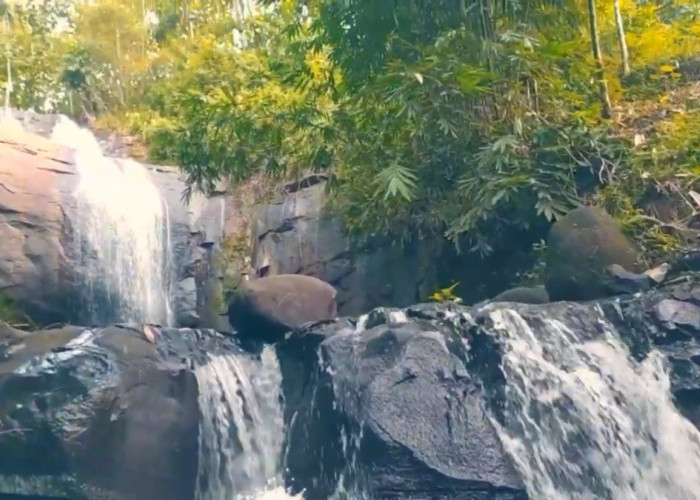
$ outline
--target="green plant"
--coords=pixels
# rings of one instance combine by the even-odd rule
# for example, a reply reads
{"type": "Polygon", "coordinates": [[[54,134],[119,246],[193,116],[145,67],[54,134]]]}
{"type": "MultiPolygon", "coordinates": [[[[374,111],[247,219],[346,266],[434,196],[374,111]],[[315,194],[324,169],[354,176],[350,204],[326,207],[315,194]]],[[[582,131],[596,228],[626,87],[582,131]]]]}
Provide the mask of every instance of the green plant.
{"type": "Polygon", "coordinates": [[[428,298],[433,301],[442,303],[449,302],[458,303],[462,300],[457,296],[454,293],[455,288],[460,284],[457,282],[445,288],[439,289],[432,293],[428,298]]]}
{"type": "Polygon", "coordinates": [[[34,324],[17,306],[13,299],[3,294],[0,294],[0,321],[8,323],[12,325],[23,325],[28,324],[34,327],[34,324]]]}

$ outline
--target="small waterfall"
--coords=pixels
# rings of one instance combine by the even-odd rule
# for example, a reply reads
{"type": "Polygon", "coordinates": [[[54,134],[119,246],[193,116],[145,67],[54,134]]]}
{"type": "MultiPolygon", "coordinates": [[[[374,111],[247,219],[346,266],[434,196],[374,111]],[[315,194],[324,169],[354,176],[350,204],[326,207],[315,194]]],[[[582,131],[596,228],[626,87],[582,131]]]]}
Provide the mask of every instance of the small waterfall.
{"type": "Polygon", "coordinates": [[[196,500],[280,500],[296,498],[285,494],[281,470],[284,436],[284,424],[281,403],[281,372],[274,348],[268,347],[263,350],[259,361],[245,355],[230,355],[214,357],[196,370],[199,389],[199,406],[201,411],[198,479],[196,500]]]}
{"type": "Polygon", "coordinates": [[[552,500],[589,500],[600,499],[623,500],[700,500],[700,432],[677,411],[672,402],[669,376],[665,369],[663,356],[655,351],[641,363],[635,362],[613,327],[599,310],[598,326],[604,335],[585,339],[580,330],[563,320],[545,317],[529,323],[513,310],[493,310],[489,314],[497,334],[505,340],[505,350],[502,366],[506,379],[504,426],[497,425],[502,442],[524,478],[530,497],[552,500]]]}
{"type": "Polygon", "coordinates": [[[75,150],[77,171],[80,177],[76,193],[77,205],[77,216],[74,221],[75,248],[83,282],[85,321],[103,324],[116,321],[146,323],[172,324],[169,284],[170,270],[169,254],[170,230],[167,208],[146,169],[135,161],[109,158],[104,156],[94,135],[65,117],[60,117],[53,131],[52,140],[75,150]]]}

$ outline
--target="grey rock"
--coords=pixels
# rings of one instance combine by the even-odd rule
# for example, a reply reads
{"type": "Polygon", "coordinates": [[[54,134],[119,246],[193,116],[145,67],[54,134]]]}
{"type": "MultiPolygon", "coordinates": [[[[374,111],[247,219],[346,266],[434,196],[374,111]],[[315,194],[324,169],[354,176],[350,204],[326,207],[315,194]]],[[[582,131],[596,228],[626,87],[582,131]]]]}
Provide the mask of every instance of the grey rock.
{"type": "Polygon", "coordinates": [[[605,286],[611,295],[620,294],[631,294],[650,289],[655,282],[646,274],[629,272],[618,264],[612,264],[606,268],[607,273],[605,280],[605,286]]]}
{"type": "Polygon", "coordinates": [[[343,321],[315,327],[322,363],[303,389],[290,374],[299,373],[297,363],[305,351],[308,364],[318,359],[308,342],[303,352],[298,337],[293,336],[279,346],[289,422],[287,459],[288,479],[296,492],[305,489],[305,499],[314,500],[327,499],[341,477],[347,481],[346,488],[358,488],[371,498],[468,500],[526,498],[522,484],[484,411],[479,389],[466,367],[466,349],[450,327],[407,317],[420,312],[416,309],[401,322],[391,309],[374,311],[373,329],[358,331],[343,321]]]}
{"type": "Polygon", "coordinates": [[[284,188],[282,194],[272,201],[258,205],[254,212],[252,222],[252,265],[258,276],[281,274],[303,274],[317,277],[333,285],[338,290],[338,310],[341,315],[357,315],[378,306],[391,306],[404,307],[421,300],[437,288],[436,268],[433,264],[435,253],[428,240],[416,242],[403,249],[393,248],[387,244],[369,248],[353,248],[345,233],[340,220],[325,211],[326,194],[323,176],[312,176],[284,188]]]}
{"type": "Polygon", "coordinates": [[[671,299],[664,299],[659,302],[656,307],[656,315],[659,321],[671,327],[689,327],[700,332],[700,307],[694,304],[687,302],[671,299]]]}
{"type": "Polygon", "coordinates": [[[197,311],[197,292],[198,290],[196,281],[194,277],[189,277],[181,280],[177,283],[175,296],[177,300],[175,309],[177,312],[177,324],[186,327],[195,327],[199,324],[200,318],[197,311]]]}

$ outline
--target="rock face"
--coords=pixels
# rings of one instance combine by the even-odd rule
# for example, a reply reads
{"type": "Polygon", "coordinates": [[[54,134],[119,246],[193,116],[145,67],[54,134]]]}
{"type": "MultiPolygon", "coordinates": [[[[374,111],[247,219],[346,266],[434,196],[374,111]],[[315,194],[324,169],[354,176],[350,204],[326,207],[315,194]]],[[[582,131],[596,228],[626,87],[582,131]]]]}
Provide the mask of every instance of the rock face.
{"type": "Polygon", "coordinates": [[[362,327],[345,320],[296,334],[279,346],[289,424],[287,457],[288,479],[296,491],[305,490],[305,498],[312,500],[328,499],[342,477],[348,490],[381,499],[507,499],[526,498],[522,485],[502,447],[494,430],[482,408],[482,401],[475,379],[468,371],[465,345],[453,328],[439,325],[436,314],[441,313],[427,306],[403,311],[375,310],[362,327]],[[318,343],[322,363],[314,370],[300,367],[315,360],[313,345],[318,343]]]}
{"type": "Polygon", "coordinates": [[[70,151],[56,146],[43,138],[17,130],[11,124],[0,122],[0,294],[15,301],[24,310],[39,321],[52,322],[60,320],[70,307],[70,277],[66,266],[67,260],[64,244],[66,237],[67,222],[63,202],[68,197],[75,178],[70,151]]]}
{"type": "Polygon", "coordinates": [[[188,205],[182,202],[182,195],[186,185],[184,177],[176,168],[151,165],[147,165],[152,178],[168,207],[171,233],[172,285],[173,306],[176,313],[176,325],[187,327],[219,328],[218,315],[207,315],[210,308],[216,309],[217,313],[223,308],[223,304],[216,306],[216,302],[222,301],[221,297],[209,291],[211,282],[219,283],[220,274],[216,264],[216,256],[220,249],[224,231],[224,223],[227,216],[225,204],[226,190],[217,191],[210,197],[194,194],[188,205]]]}
{"type": "MultiPolygon", "coordinates": [[[[33,133],[21,131],[8,122],[0,124],[0,296],[12,299],[35,321],[46,324],[64,321],[81,321],[81,313],[78,309],[78,270],[72,260],[74,251],[73,228],[79,215],[74,194],[79,179],[72,150],[58,146],[48,139],[59,116],[17,112],[18,119],[33,133]]],[[[218,327],[217,316],[204,318],[211,304],[218,299],[209,290],[212,282],[218,281],[215,258],[223,236],[225,191],[217,192],[212,197],[194,196],[188,206],[181,201],[185,183],[182,174],[174,168],[145,165],[168,207],[171,236],[169,252],[172,266],[170,279],[177,325],[218,327]]]]}
{"type": "MultiPolygon", "coordinates": [[[[476,308],[454,305],[420,305],[401,310],[378,309],[357,320],[343,319],[298,330],[278,345],[286,405],[285,416],[288,428],[286,464],[288,484],[311,500],[323,500],[341,484],[343,489],[369,498],[442,499],[527,498],[520,479],[484,411],[485,407],[505,426],[505,377],[502,370],[503,328],[521,327],[524,342],[531,335],[557,349],[567,326],[575,333],[561,344],[597,340],[613,327],[636,360],[644,360],[653,348],[665,354],[670,363],[671,390],[676,406],[688,420],[700,429],[700,288],[691,284],[587,303],[560,302],[540,305],[493,303],[476,308]],[[511,310],[518,324],[497,323],[511,310]]],[[[568,411],[566,397],[551,401],[545,395],[531,411],[568,411]]],[[[536,368],[532,368],[533,386],[556,387],[536,368]]],[[[652,418],[650,448],[656,432],[652,418]]]]}
{"type": "Polygon", "coordinates": [[[154,346],[141,331],[116,326],[89,331],[78,327],[66,328],[36,332],[19,343],[0,345],[0,446],[3,458],[0,462],[0,495],[23,495],[42,498],[140,500],[147,498],[192,499],[196,480],[199,418],[197,381],[191,367],[209,353],[236,352],[229,340],[213,332],[186,330],[160,330],[154,346]]]}
{"type": "Polygon", "coordinates": [[[338,291],[338,308],[341,315],[357,315],[379,305],[406,306],[422,300],[437,287],[433,262],[434,253],[425,241],[405,250],[393,249],[385,245],[378,248],[358,250],[352,248],[338,219],[324,213],[325,194],[324,177],[314,176],[284,187],[282,194],[274,201],[258,206],[252,222],[252,266],[258,276],[281,274],[303,274],[317,277],[333,285],[338,291]]]}
{"type": "Polygon", "coordinates": [[[331,320],[337,315],[336,290],[330,285],[316,278],[302,275],[275,275],[251,281],[243,282],[232,298],[228,310],[229,323],[235,328],[237,336],[270,342],[274,342],[282,339],[285,333],[306,323],[331,320]]]}
{"type": "Polygon", "coordinates": [[[616,221],[602,209],[587,206],[577,208],[555,223],[550,231],[547,243],[547,268],[546,287],[552,301],[567,300],[590,300],[606,296],[607,266],[618,264],[628,271],[638,271],[637,256],[635,248],[622,232],[616,221]]]}

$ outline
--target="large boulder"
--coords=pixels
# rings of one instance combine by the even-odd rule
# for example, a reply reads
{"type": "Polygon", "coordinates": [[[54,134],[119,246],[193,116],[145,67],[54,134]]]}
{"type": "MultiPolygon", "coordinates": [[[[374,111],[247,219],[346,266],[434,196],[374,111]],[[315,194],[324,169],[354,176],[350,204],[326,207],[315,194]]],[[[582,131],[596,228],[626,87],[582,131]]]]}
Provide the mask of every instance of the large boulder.
{"type": "Polygon", "coordinates": [[[334,319],[337,313],[336,291],[331,285],[311,276],[297,275],[276,275],[249,281],[244,281],[232,296],[228,310],[229,321],[240,337],[268,342],[274,342],[281,339],[287,331],[308,323],[334,319]]]}
{"type": "Polygon", "coordinates": [[[585,206],[575,209],[559,220],[551,228],[547,242],[547,255],[546,288],[552,301],[569,300],[590,300],[607,296],[608,267],[616,263],[631,272],[639,271],[638,257],[635,247],[623,233],[618,223],[605,211],[597,207],[585,206]]]}
{"type": "Polygon", "coordinates": [[[225,354],[238,352],[230,340],[212,331],[138,329],[116,326],[90,330],[72,327],[41,331],[0,346],[0,497],[7,495],[78,500],[142,500],[148,498],[192,500],[197,479],[199,430],[198,383],[193,367],[207,360],[208,353],[225,354]]]}
{"type": "Polygon", "coordinates": [[[66,311],[70,310],[71,279],[67,264],[68,259],[64,243],[68,236],[68,227],[64,202],[70,195],[75,178],[70,151],[59,147],[42,137],[23,132],[10,122],[0,120],[0,293],[40,322],[54,322],[63,319],[66,311]]]}
{"type": "Polygon", "coordinates": [[[436,315],[432,320],[417,318],[422,312],[378,310],[356,322],[343,320],[294,333],[278,347],[282,370],[288,426],[287,479],[294,491],[303,491],[306,500],[325,500],[340,487],[356,498],[461,500],[526,498],[522,484],[502,446],[488,416],[484,411],[477,380],[467,370],[467,353],[461,337],[452,327],[441,325],[436,315]],[[311,346],[320,342],[318,351],[311,346]]]}

